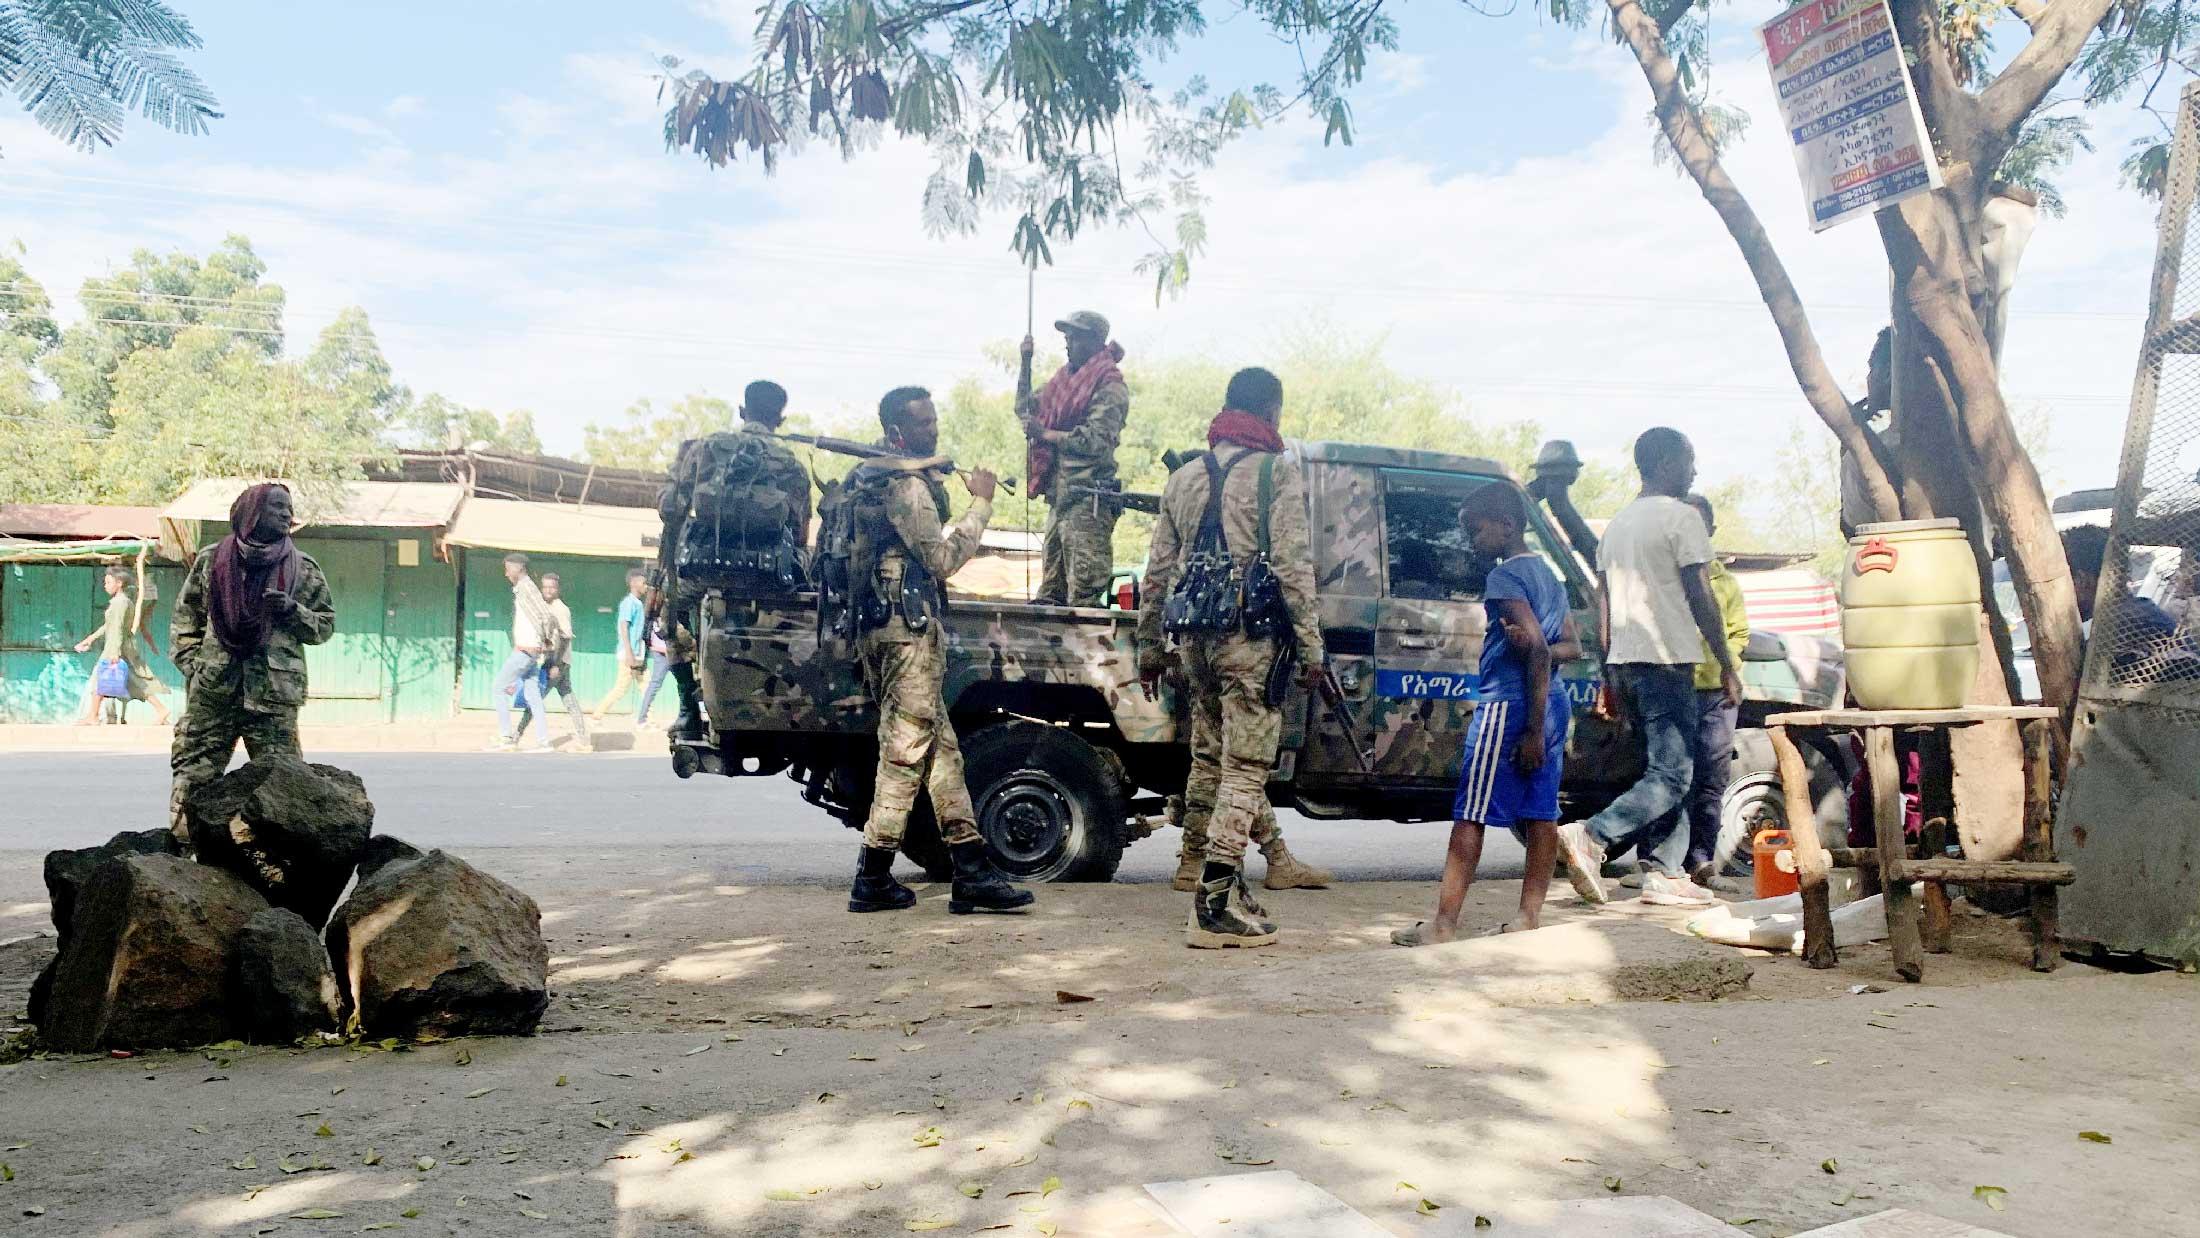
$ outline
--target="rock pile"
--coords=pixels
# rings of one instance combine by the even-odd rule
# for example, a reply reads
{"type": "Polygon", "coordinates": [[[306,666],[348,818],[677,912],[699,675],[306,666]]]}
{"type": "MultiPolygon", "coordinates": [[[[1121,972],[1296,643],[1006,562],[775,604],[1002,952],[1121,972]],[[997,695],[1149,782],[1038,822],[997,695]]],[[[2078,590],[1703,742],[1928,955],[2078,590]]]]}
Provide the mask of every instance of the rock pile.
{"type": "Polygon", "coordinates": [[[44,869],[61,951],[33,986],[30,1014],[47,1046],[64,1050],[177,1047],[235,1038],[281,1044],[351,1025],[371,1037],[532,1032],[547,1004],[547,955],[537,906],[525,894],[440,851],[423,852],[395,838],[372,835],[373,807],[358,776],[337,767],[275,757],[251,763],[204,787],[185,805],[196,861],[167,829],[117,835],[103,846],[48,854],[44,869]],[[337,904],[356,874],[359,882],[348,901],[337,904]]]}

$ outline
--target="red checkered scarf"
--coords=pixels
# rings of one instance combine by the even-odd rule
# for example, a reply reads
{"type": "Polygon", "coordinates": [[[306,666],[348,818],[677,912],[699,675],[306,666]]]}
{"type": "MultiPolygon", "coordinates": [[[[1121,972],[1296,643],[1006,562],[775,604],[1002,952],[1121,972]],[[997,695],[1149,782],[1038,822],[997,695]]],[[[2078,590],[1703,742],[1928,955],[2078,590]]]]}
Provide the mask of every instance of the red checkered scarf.
{"type": "MultiPolygon", "coordinates": [[[[1110,342],[1074,372],[1065,363],[1038,393],[1038,427],[1047,430],[1069,430],[1081,425],[1089,414],[1092,399],[1100,387],[1110,381],[1122,381],[1118,364],[1125,354],[1121,344],[1110,342]]],[[[1034,439],[1027,446],[1027,476],[1030,493],[1045,494],[1051,485],[1058,455],[1053,444],[1034,439]]]]}

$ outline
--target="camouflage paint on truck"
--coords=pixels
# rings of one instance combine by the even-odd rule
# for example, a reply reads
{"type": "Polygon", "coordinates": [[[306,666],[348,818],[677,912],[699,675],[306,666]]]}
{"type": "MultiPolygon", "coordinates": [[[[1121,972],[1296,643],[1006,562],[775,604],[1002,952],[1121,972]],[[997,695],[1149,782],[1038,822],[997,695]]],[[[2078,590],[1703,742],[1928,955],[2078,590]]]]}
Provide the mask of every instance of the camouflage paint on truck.
{"type": "MultiPolygon", "coordinates": [[[[1485,628],[1482,574],[1456,521],[1460,501],[1482,485],[1519,486],[1496,462],[1423,451],[1305,442],[1291,447],[1306,472],[1321,627],[1348,718],[1296,688],[1286,707],[1282,752],[1270,785],[1275,801],[1323,817],[1434,819],[1448,817],[1485,628]],[[1352,746],[1355,735],[1373,746],[1373,773],[1364,770],[1352,746]]],[[[1136,676],[1134,614],[955,598],[945,615],[949,668],[944,693],[967,750],[981,827],[1004,855],[1036,855],[1050,830],[1081,841],[1082,854],[1010,867],[1025,877],[1105,876],[1138,827],[1138,814],[1180,790],[1188,762],[1187,727],[1174,692],[1146,701],[1136,676]]],[[[674,750],[681,773],[793,774],[811,800],[853,821],[861,820],[876,717],[854,660],[819,644],[814,595],[772,600],[709,598],[699,642],[698,670],[713,732],[709,743],[674,750]]],[[[1595,652],[1595,581],[1590,555],[1579,552],[1543,505],[1531,500],[1530,546],[1548,558],[1567,587],[1588,656],[1561,671],[1575,714],[1565,787],[1569,811],[1591,811],[1637,776],[1641,759],[1615,725],[1592,715],[1602,670],[1595,652]]],[[[1778,661],[1744,677],[1765,683],[1745,705],[1745,726],[1769,708],[1831,705],[1839,683],[1806,683],[1778,661]]],[[[913,827],[910,855],[929,865],[921,829],[913,827]]]]}

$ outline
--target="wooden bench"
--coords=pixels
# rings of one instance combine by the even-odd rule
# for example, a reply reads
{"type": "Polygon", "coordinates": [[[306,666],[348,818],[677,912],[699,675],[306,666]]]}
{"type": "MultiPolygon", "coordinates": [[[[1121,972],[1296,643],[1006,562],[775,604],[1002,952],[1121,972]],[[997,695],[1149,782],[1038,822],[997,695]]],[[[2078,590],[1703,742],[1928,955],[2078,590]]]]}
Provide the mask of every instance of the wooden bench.
{"type": "Polygon", "coordinates": [[[2049,971],[2058,966],[2057,899],[2059,887],[2075,881],[2075,869],[2053,861],[2051,836],[2053,732],[2057,711],[2049,707],[2013,706],[1938,710],[1827,710],[1776,714],[1766,720],[1786,800],[1787,827],[1793,842],[1804,914],[1804,962],[1813,969],[1833,968],[1837,962],[1826,877],[1834,866],[1877,870],[1883,890],[1890,943],[1897,973],[1908,982],[1922,979],[1924,953],[1947,953],[1952,929],[1945,883],[2022,885],[2029,888],[2034,970],[2049,971]],[[2022,726],[2025,754],[2025,816],[2021,860],[1983,861],[1911,856],[1904,836],[1904,807],[1893,733],[1900,729],[1935,730],[2011,721],[2022,726]],[[1827,848],[1820,842],[1807,768],[1792,732],[1805,729],[1861,731],[1872,790],[1876,848],[1827,848]],[[1911,882],[1924,882],[1922,931],[1920,901],[1911,892],[1911,882]]]}

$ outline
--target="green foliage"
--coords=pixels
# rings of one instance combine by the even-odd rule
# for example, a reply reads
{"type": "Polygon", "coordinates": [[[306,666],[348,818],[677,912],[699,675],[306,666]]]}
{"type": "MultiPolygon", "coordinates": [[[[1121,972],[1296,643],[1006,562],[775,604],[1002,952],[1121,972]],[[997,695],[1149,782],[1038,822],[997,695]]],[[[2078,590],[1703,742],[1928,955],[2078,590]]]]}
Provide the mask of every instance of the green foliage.
{"type": "Polygon", "coordinates": [[[736,405],[717,397],[697,393],[686,396],[660,414],[649,399],[638,400],[624,411],[622,424],[589,423],[583,430],[583,456],[588,462],[602,466],[663,472],[669,470],[681,442],[715,432],[733,430],[738,420],[736,405]]]}
{"type": "Polygon", "coordinates": [[[262,280],[267,270],[244,237],[232,236],[206,258],[139,251],[116,275],[86,280],[79,291],[80,318],[59,330],[48,293],[14,256],[0,257],[0,495],[12,501],[163,505],[198,479],[227,476],[277,476],[313,490],[358,477],[400,443],[441,444],[451,424],[507,450],[538,450],[531,418],[523,412],[499,419],[431,395],[419,401],[396,381],[365,314],[354,307],[337,314],[300,358],[284,356],[283,289],[262,280]]]}
{"type": "Polygon", "coordinates": [[[38,123],[63,141],[86,152],[114,143],[130,110],[150,121],[182,134],[204,133],[210,120],[221,118],[215,100],[200,79],[172,53],[203,45],[187,20],[158,0],[12,0],[0,4],[0,87],[15,93],[38,123]]]}
{"type": "MultiPolygon", "coordinates": [[[[1286,398],[1282,430],[1288,438],[1410,447],[1493,459],[1524,480],[1540,441],[1540,429],[1531,422],[1492,424],[1477,421],[1459,394],[1398,372],[1384,357],[1380,338],[1346,339],[1318,325],[1288,333],[1262,361],[1284,381],[1286,398]]],[[[1126,490],[1158,492],[1166,480],[1163,453],[1204,448],[1205,434],[1236,364],[1196,358],[1168,358],[1145,364],[1130,355],[1123,364],[1132,395],[1131,413],[1117,459],[1126,490]]],[[[1014,351],[1004,346],[995,350],[999,379],[990,384],[974,378],[960,382],[940,401],[942,448],[964,466],[981,465],[1017,478],[1025,474],[1024,439],[1012,412],[1014,351]]],[[[1576,500],[1590,516],[1609,515],[1632,496],[1632,481],[1609,466],[1590,464],[1575,489],[1576,500]]],[[[1115,552],[1120,563],[1143,561],[1151,518],[1128,512],[1118,524],[1115,552]]],[[[1041,528],[1045,519],[1044,503],[1002,497],[996,526],[1041,528]]],[[[1034,372],[1044,377],[1061,364],[1060,356],[1039,358],[1034,372]]]]}
{"type": "Polygon", "coordinates": [[[1290,100],[1266,83],[1218,93],[1198,77],[1167,98],[1153,91],[1148,71],[1207,30],[1199,0],[1142,0],[1116,5],[1083,0],[1038,0],[1023,6],[974,0],[774,0],[760,9],[752,67],[740,77],[718,78],[665,57],[660,92],[667,149],[687,149],[717,167],[747,155],[772,170],[783,152],[820,138],[852,158],[884,130],[929,143],[940,157],[921,197],[924,221],[936,234],[970,233],[988,207],[1012,215],[1011,248],[1030,266],[1052,261],[1052,248],[1089,225],[1138,221],[1156,246],[1139,267],[1156,278],[1157,294],[1181,285],[1204,242],[1194,178],[1229,140],[1302,104],[1325,125],[1324,143],[1354,139],[1347,91],[1362,79],[1372,50],[1396,47],[1397,32],[1379,0],[1252,0],[1243,6],[1296,57],[1299,92],[1290,100]],[[1144,155],[1120,149],[1126,129],[1144,133],[1144,155]],[[1177,214],[1168,236],[1147,221],[1165,208],[1177,214]]]}
{"type": "Polygon", "coordinates": [[[2026,123],[2001,165],[1996,178],[2032,192],[2038,197],[2040,212],[2052,218],[2063,218],[2068,208],[2051,178],[2065,168],[2078,152],[2092,152],[2088,121],[2083,116],[2036,116],[2026,123]]]}
{"type": "Polygon", "coordinates": [[[452,450],[463,448],[509,454],[539,454],[543,448],[530,411],[517,409],[500,417],[492,411],[463,405],[435,393],[407,401],[392,417],[392,431],[399,445],[429,450],[452,450]]]}

